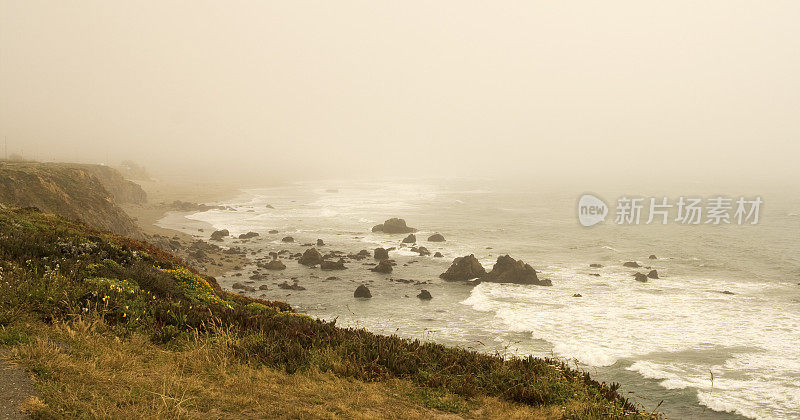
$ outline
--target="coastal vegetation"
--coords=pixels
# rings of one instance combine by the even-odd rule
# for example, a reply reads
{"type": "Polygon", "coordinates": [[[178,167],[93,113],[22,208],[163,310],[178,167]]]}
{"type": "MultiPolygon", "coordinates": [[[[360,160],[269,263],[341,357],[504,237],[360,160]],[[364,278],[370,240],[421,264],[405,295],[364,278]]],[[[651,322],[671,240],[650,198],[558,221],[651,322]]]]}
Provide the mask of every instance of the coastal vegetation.
{"type": "Polygon", "coordinates": [[[362,329],[345,328],[295,312],[287,303],[249,298],[221,290],[214,279],[197,273],[177,258],[148,244],[30,209],[0,209],[0,344],[34,373],[40,398],[29,401],[25,408],[36,417],[67,416],[125,416],[134,413],[157,416],[268,415],[282,409],[299,416],[324,417],[365,413],[369,416],[429,417],[447,413],[468,417],[497,416],[555,418],[647,417],[615,391],[619,386],[601,384],[557,359],[509,358],[425,342],[378,335],[362,329]],[[292,383],[304,390],[297,394],[275,388],[275,383],[292,383]],[[378,412],[370,411],[359,398],[374,399],[378,412]],[[307,397],[314,401],[289,408],[290,402],[307,397]]]}

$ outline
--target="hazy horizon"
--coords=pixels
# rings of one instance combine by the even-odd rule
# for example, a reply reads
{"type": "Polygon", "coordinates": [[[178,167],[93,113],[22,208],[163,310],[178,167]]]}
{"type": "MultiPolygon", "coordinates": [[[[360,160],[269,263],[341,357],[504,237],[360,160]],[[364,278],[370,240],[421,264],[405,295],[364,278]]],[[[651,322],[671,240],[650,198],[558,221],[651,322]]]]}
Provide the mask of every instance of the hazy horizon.
{"type": "Polygon", "coordinates": [[[549,3],[511,2],[500,5],[480,2],[260,2],[53,2],[0,0],[0,139],[7,137],[10,151],[31,158],[116,164],[124,158],[139,162],[155,173],[227,180],[458,176],[554,179],[558,178],[727,179],[793,180],[798,178],[800,87],[800,3],[695,2],[549,3]]]}

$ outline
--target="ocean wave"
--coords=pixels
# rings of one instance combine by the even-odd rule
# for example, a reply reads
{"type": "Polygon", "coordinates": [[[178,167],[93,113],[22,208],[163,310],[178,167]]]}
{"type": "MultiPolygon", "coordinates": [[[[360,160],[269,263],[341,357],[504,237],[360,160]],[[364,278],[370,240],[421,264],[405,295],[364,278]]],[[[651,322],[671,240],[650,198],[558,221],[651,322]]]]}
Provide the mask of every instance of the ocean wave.
{"type": "MultiPolygon", "coordinates": [[[[492,326],[498,334],[504,331],[526,332],[533,338],[551,342],[555,356],[572,359],[591,366],[609,366],[621,360],[635,360],[629,369],[649,378],[661,380],[660,384],[667,389],[695,388],[706,393],[711,392],[709,368],[715,373],[714,396],[707,401],[714,410],[723,408],[765,417],[785,417],[800,407],[800,350],[793,343],[800,341],[799,314],[788,312],[779,305],[768,305],[762,296],[766,285],[706,278],[670,277],[656,283],[637,283],[631,280],[630,273],[604,273],[604,278],[612,287],[601,286],[578,271],[548,267],[546,274],[552,278],[555,286],[548,288],[529,286],[484,283],[475,287],[468,298],[461,302],[479,311],[493,313],[497,323],[492,326]],[[709,365],[707,360],[683,360],[681,353],[704,347],[708,343],[733,348],[748,348],[726,356],[724,361],[709,365]],[[720,290],[732,290],[736,295],[722,295],[720,290]],[[656,358],[656,354],[667,354],[667,361],[656,358]],[[582,298],[573,298],[572,293],[582,293],[582,298]],[[775,398],[776,388],[784,396],[775,398]]],[[[769,285],[772,294],[786,285],[769,285]]]]}

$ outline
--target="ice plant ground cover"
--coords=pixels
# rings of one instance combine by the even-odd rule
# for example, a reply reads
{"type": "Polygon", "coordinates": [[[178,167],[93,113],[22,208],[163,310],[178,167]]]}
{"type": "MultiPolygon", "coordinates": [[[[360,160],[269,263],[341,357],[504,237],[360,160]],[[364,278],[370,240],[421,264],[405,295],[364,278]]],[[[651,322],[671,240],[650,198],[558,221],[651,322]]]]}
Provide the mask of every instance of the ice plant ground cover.
{"type": "Polygon", "coordinates": [[[214,279],[199,275],[173,256],[138,241],[99,231],[32,209],[0,210],[0,344],[34,373],[41,398],[25,406],[33,416],[109,416],[240,415],[243,411],[259,415],[293,414],[315,417],[368,413],[358,398],[361,393],[376,401],[372,416],[423,417],[447,413],[475,416],[568,418],[649,417],[616,393],[617,385],[606,386],[556,360],[533,358],[508,358],[392,336],[377,335],[361,329],[344,328],[294,312],[287,303],[247,298],[221,290],[214,279]],[[291,396],[273,386],[282,381],[304,389],[291,396]],[[237,398],[235,389],[249,390],[249,397],[237,398]],[[304,394],[312,401],[295,401],[304,394]]]}

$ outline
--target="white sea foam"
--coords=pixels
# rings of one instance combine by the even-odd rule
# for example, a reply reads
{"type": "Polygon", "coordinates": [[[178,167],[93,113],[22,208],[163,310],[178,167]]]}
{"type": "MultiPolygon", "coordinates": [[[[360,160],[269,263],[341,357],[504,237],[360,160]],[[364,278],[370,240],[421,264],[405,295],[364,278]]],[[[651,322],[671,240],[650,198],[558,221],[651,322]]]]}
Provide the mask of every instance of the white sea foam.
{"type": "Polygon", "coordinates": [[[650,378],[661,380],[660,384],[669,389],[698,388],[700,399],[715,409],[733,409],[748,416],[785,417],[800,405],[800,337],[800,315],[762,296],[766,291],[787,286],[723,281],[716,279],[676,277],[645,283],[635,283],[623,269],[617,274],[604,273],[612,287],[605,287],[573,268],[560,270],[556,267],[547,267],[548,274],[558,286],[550,288],[484,283],[474,288],[469,298],[462,302],[477,310],[493,312],[500,323],[497,330],[528,331],[532,337],[551,342],[557,356],[576,359],[587,365],[607,366],[623,359],[636,361],[628,368],[650,378]],[[711,365],[695,357],[681,358],[681,352],[703,348],[708,342],[726,348],[737,348],[722,363],[711,365]],[[583,298],[572,298],[571,290],[582,293],[583,298]],[[720,294],[722,289],[734,291],[735,295],[720,294]],[[714,388],[711,387],[710,372],[714,372],[714,388]],[[669,354],[668,361],[663,360],[663,353],[669,354]]]}
{"type": "MultiPolygon", "coordinates": [[[[403,236],[369,232],[370,227],[390,217],[406,217],[417,228],[420,240],[449,222],[450,214],[468,214],[470,218],[441,231],[448,239],[443,243],[423,243],[432,252],[440,251],[446,256],[435,263],[445,265],[453,258],[473,253],[488,271],[501,253],[524,259],[541,271],[540,277],[553,279],[553,288],[485,283],[473,288],[462,309],[482,311],[493,321],[472,327],[504,344],[511,334],[530,336],[529,343],[520,345],[523,352],[548,352],[592,366],[609,366],[621,361],[627,369],[653,379],[668,389],[696,388],[699,401],[711,409],[760,418],[787,418],[800,415],[800,351],[795,343],[800,342],[800,308],[796,274],[759,276],[757,269],[737,278],[727,275],[731,259],[745,259],[760,245],[717,256],[738,243],[748,243],[749,237],[737,242],[715,237],[707,241],[717,247],[705,251],[706,241],[682,238],[698,230],[682,230],[673,238],[658,238],[664,244],[652,245],[645,230],[617,230],[603,237],[603,228],[581,231],[579,236],[566,237],[575,220],[561,220],[534,206],[540,202],[496,201],[488,191],[470,195],[466,203],[455,205],[460,198],[427,185],[372,183],[323,186],[308,184],[289,187],[249,190],[226,204],[240,211],[213,210],[187,216],[235,234],[276,229],[304,241],[319,237],[351,241],[357,247],[396,247],[403,236]],[[661,258],[643,263],[657,269],[663,278],[640,284],[630,277],[635,271],[621,266],[621,261],[643,259],[653,251],[661,258]],[[603,262],[603,269],[589,269],[588,262],[603,262]],[[428,224],[417,222],[413,216],[428,217],[428,224]],[[562,251],[543,256],[539,253],[558,248],[562,251]],[[644,251],[630,252],[637,243],[644,251]],[[529,345],[543,340],[552,345],[529,345]],[[338,193],[327,192],[327,188],[338,188],[338,193]],[[472,219],[479,213],[486,219],[472,219]]],[[[391,252],[401,258],[420,258],[406,247],[391,252]]],[[[798,264],[794,254],[778,263],[798,264]]],[[[449,331],[452,337],[466,334],[462,331],[449,331]]]]}

